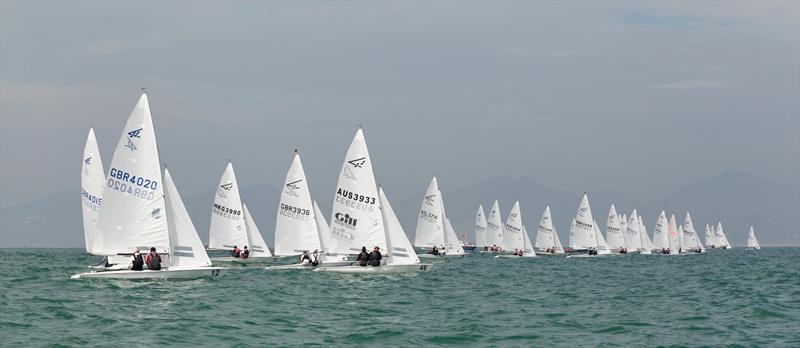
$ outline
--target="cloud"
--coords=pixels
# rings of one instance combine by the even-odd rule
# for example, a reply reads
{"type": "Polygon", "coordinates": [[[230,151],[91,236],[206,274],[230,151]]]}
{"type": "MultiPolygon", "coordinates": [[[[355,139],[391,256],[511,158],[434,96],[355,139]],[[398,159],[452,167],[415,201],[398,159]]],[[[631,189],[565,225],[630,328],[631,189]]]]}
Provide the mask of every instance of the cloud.
{"type": "Polygon", "coordinates": [[[645,87],[652,88],[678,89],[679,90],[693,89],[710,88],[719,88],[727,86],[729,84],[725,81],[715,80],[684,80],[680,81],[676,81],[664,83],[660,83],[646,84],[645,87]]]}

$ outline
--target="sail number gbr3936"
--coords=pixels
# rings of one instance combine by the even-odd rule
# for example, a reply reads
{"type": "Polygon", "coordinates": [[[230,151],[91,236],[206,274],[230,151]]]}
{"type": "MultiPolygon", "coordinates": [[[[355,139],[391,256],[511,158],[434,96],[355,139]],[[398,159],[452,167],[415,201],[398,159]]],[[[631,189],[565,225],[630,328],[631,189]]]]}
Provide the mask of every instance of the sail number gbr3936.
{"type": "Polygon", "coordinates": [[[107,184],[109,188],[141,198],[151,200],[154,198],[154,191],[158,186],[158,182],[154,180],[149,179],[139,176],[132,175],[124,171],[115,168],[111,168],[107,184]]]}

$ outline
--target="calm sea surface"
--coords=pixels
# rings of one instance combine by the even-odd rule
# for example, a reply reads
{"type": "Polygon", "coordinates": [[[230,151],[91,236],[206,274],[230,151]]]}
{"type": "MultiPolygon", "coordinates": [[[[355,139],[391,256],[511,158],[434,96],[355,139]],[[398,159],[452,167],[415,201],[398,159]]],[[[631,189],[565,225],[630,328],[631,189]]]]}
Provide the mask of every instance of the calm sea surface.
{"type": "Polygon", "coordinates": [[[768,248],[757,251],[738,249],[686,256],[637,255],[588,259],[541,257],[534,259],[496,259],[490,256],[471,256],[461,259],[436,261],[430,272],[406,276],[352,276],[300,271],[267,271],[257,267],[236,267],[218,278],[189,281],[103,281],[69,280],[70,275],[87,270],[86,265],[100,261],[78,249],[0,249],[0,346],[230,346],[363,345],[376,344],[396,346],[461,345],[494,346],[729,346],[800,347],[800,248],[768,248]]]}

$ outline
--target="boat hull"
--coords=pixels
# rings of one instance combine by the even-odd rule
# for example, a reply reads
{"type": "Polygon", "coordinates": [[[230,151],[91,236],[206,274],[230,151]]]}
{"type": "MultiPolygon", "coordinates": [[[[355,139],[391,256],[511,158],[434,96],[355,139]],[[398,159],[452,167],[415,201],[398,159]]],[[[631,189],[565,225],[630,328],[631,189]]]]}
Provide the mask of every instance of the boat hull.
{"type": "Polygon", "coordinates": [[[398,265],[366,266],[354,266],[332,267],[325,266],[318,267],[313,271],[351,274],[393,274],[412,273],[424,271],[428,271],[432,266],[432,264],[428,264],[420,263],[421,264],[398,265]]]}
{"type": "Polygon", "coordinates": [[[241,259],[243,258],[237,258],[229,256],[227,257],[217,257],[211,258],[212,263],[241,263],[245,264],[258,263],[266,263],[274,261],[272,257],[252,257],[241,259]]]}
{"type": "Polygon", "coordinates": [[[502,255],[496,255],[495,258],[503,258],[514,259],[529,258],[533,258],[539,255],[524,256],[514,255],[504,254],[502,255]]]}
{"type": "Polygon", "coordinates": [[[167,269],[156,271],[147,270],[137,271],[127,270],[95,272],[90,272],[73,275],[70,279],[177,279],[194,279],[217,276],[226,268],[216,267],[197,267],[195,268],[167,269]]]}
{"type": "Polygon", "coordinates": [[[264,268],[268,270],[312,270],[318,267],[340,267],[349,266],[353,265],[354,261],[337,261],[333,262],[328,262],[315,266],[309,263],[301,263],[285,265],[277,265],[264,268]]]}

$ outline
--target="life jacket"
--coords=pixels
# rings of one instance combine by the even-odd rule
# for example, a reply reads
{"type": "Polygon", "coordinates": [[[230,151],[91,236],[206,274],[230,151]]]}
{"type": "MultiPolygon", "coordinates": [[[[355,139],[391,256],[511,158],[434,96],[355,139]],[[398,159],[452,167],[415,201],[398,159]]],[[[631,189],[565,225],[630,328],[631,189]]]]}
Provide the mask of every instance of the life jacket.
{"type": "Polygon", "coordinates": [[[236,258],[240,257],[241,252],[239,248],[238,247],[234,249],[233,248],[232,256],[234,257],[238,257],[236,258]]]}
{"type": "Polygon", "coordinates": [[[249,253],[250,253],[249,249],[246,249],[241,253],[240,257],[243,258],[247,258],[249,257],[249,253]]]}
{"type": "Polygon", "coordinates": [[[131,270],[139,271],[143,270],[144,261],[142,255],[140,254],[134,254],[133,257],[132,263],[131,270]]]}
{"type": "Polygon", "coordinates": [[[369,265],[372,266],[380,266],[380,261],[382,258],[381,252],[377,251],[373,251],[369,256],[369,265]]]}
{"type": "Polygon", "coordinates": [[[149,270],[160,270],[161,268],[161,259],[160,255],[151,253],[147,255],[147,265],[149,270]]]}
{"type": "Polygon", "coordinates": [[[366,252],[362,251],[357,257],[357,261],[359,266],[366,266],[368,261],[369,256],[366,252]]]}

